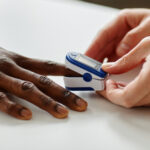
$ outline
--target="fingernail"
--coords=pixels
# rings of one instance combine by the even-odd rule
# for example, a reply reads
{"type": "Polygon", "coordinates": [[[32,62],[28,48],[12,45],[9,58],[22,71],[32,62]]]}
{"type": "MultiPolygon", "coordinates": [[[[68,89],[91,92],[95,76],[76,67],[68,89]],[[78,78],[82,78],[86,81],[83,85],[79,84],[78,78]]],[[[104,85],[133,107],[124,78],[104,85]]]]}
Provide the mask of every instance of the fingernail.
{"type": "Polygon", "coordinates": [[[121,55],[123,55],[128,52],[130,48],[129,45],[125,44],[126,43],[121,43],[118,49],[118,53],[121,55]]]}
{"type": "Polygon", "coordinates": [[[102,69],[104,69],[112,67],[114,64],[113,62],[109,62],[111,63],[106,63],[102,65],[102,69]]]}
{"type": "Polygon", "coordinates": [[[76,102],[76,104],[80,107],[82,107],[85,106],[83,107],[87,106],[87,102],[86,102],[81,99],[77,99],[76,102]]]}
{"type": "Polygon", "coordinates": [[[57,105],[56,107],[56,111],[61,114],[68,114],[68,110],[60,105],[57,105]]]}
{"type": "Polygon", "coordinates": [[[20,116],[27,117],[31,117],[32,115],[31,111],[30,111],[26,109],[22,109],[20,113],[22,115],[20,116]]]}

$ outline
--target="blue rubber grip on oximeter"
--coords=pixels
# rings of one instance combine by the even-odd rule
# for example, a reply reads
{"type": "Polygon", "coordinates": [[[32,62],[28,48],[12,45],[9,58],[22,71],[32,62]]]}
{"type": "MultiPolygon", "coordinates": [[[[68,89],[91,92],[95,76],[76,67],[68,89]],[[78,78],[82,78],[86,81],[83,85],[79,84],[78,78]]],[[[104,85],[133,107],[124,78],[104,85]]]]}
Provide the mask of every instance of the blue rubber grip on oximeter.
{"type": "Polygon", "coordinates": [[[107,73],[100,68],[100,70],[99,71],[95,70],[92,68],[83,64],[80,62],[78,62],[74,59],[72,58],[74,57],[79,53],[69,53],[66,55],[66,59],[71,63],[86,70],[102,78],[105,78],[107,74],[107,73]]]}

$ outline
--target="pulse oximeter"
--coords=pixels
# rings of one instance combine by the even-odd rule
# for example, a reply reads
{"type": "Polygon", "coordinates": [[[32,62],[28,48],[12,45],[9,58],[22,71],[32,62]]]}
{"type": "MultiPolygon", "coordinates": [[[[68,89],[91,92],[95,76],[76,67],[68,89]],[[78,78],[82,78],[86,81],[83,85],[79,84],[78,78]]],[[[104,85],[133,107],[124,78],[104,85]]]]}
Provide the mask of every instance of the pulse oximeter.
{"type": "Polygon", "coordinates": [[[104,81],[107,75],[107,73],[101,69],[102,63],[99,62],[89,57],[79,53],[73,52],[68,52],[66,56],[65,63],[66,67],[82,75],[80,76],[82,77],[64,77],[64,81],[66,89],[73,91],[87,91],[92,90],[99,91],[104,90],[104,81]]]}

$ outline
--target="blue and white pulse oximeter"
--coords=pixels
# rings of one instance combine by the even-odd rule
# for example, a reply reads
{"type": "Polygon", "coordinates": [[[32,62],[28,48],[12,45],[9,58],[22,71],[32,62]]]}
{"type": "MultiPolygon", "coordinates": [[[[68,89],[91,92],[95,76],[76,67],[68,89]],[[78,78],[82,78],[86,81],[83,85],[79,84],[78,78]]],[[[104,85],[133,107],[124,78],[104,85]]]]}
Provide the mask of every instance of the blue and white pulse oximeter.
{"type": "Polygon", "coordinates": [[[82,75],[80,76],[82,77],[64,77],[64,81],[66,89],[74,91],[87,91],[91,90],[100,91],[104,89],[104,80],[107,75],[107,73],[101,69],[101,67],[102,63],[99,62],[82,54],[74,52],[71,52],[67,53],[65,61],[66,67],[82,75]]]}

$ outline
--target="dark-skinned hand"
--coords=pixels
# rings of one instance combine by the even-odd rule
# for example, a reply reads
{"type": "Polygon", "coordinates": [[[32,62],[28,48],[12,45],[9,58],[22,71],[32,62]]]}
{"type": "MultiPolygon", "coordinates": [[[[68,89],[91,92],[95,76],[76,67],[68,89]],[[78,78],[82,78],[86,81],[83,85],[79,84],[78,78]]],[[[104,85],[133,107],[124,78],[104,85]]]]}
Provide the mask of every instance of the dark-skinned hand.
{"type": "Polygon", "coordinates": [[[48,78],[47,75],[64,76],[78,76],[80,75],[66,68],[65,65],[61,64],[51,61],[46,61],[37,59],[33,59],[25,57],[10,51],[0,48],[0,110],[6,113],[19,119],[25,120],[29,120],[32,116],[32,112],[27,108],[19,104],[18,104],[6,95],[14,95],[28,101],[46,111],[52,115],[57,118],[64,118],[68,116],[68,111],[67,107],[73,110],[78,111],[85,111],[87,107],[87,102],[81,98],[74,94],[68,91],[48,78]]]}

